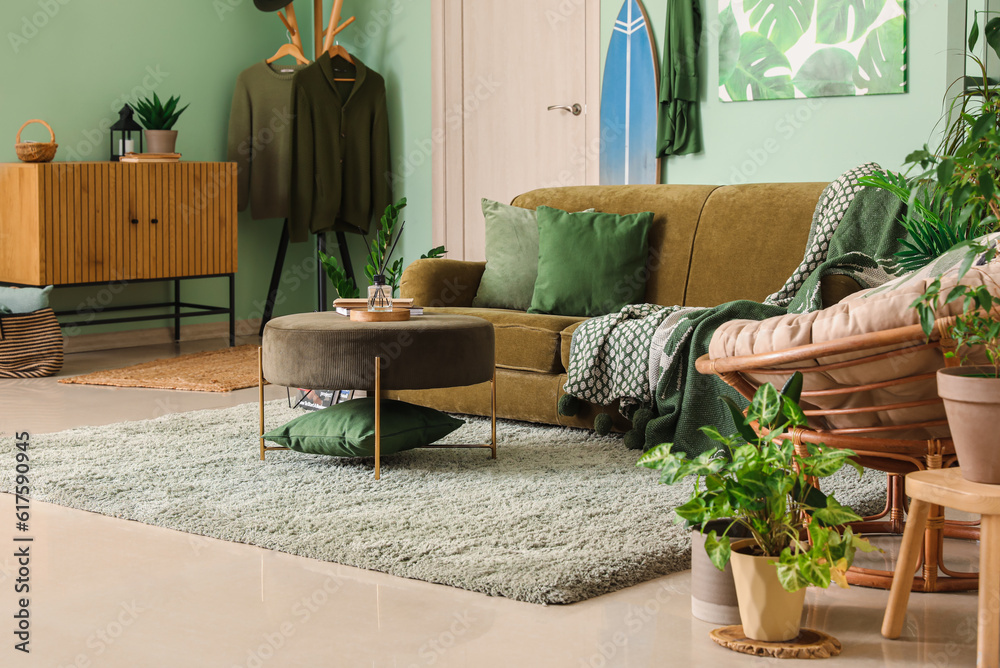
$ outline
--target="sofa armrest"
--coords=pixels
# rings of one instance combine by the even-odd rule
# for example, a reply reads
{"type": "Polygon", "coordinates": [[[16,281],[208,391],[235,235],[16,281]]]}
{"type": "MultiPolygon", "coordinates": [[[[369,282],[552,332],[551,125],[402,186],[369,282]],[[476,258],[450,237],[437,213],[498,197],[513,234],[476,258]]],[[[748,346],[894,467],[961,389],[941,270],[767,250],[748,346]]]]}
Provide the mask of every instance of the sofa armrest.
{"type": "Polygon", "coordinates": [[[485,269],[486,262],[469,262],[446,259],[419,259],[410,264],[404,271],[401,279],[400,290],[401,298],[414,298],[414,305],[424,307],[471,307],[485,269]]]}

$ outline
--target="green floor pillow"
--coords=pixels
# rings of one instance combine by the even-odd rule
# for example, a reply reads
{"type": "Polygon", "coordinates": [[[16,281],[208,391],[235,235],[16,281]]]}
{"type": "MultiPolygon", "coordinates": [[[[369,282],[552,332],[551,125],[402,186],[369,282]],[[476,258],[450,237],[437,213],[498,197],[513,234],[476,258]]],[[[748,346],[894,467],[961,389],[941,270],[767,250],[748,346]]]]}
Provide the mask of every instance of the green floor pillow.
{"type": "Polygon", "coordinates": [[[25,314],[49,307],[49,295],[53,289],[52,285],[42,288],[20,288],[0,287],[0,313],[25,314]]]}
{"type": "MultiPolygon", "coordinates": [[[[374,398],[353,400],[301,416],[280,427],[265,434],[264,439],[299,452],[344,457],[371,457],[375,452],[374,398]]],[[[381,456],[431,444],[458,429],[464,422],[433,409],[391,400],[382,402],[381,456]]]]}

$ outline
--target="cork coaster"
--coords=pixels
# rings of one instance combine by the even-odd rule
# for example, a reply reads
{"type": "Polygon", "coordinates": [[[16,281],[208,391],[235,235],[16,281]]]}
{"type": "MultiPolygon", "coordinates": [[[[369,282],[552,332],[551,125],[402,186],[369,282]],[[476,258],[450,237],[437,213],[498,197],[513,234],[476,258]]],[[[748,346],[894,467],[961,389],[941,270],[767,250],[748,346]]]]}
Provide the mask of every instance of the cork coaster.
{"type": "Polygon", "coordinates": [[[713,641],[722,646],[737,652],[758,656],[782,659],[823,659],[839,655],[842,648],[840,641],[833,637],[820,631],[803,628],[797,638],[782,642],[769,642],[750,639],[745,636],[741,625],[717,628],[709,633],[713,641]]]}

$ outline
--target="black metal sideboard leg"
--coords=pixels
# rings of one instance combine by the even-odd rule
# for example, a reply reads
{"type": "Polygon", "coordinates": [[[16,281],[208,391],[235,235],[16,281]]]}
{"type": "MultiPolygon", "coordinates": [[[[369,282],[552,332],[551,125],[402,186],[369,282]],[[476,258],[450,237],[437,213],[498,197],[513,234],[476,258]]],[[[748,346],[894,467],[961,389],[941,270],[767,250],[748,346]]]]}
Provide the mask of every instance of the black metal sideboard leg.
{"type": "Polygon", "coordinates": [[[180,316],[181,310],[181,306],[180,287],[181,283],[180,279],[174,279],[174,341],[179,343],[181,336],[181,320],[180,316]]]}
{"type": "Polygon", "coordinates": [[[235,274],[228,274],[229,290],[229,347],[235,347],[235,320],[236,316],[235,303],[235,274]]]}
{"type": "Polygon", "coordinates": [[[268,293],[260,325],[259,335],[262,337],[266,325],[272,317],[284,263],[286,256],[289,243],[289,239],[288,220],[286,219],[283,226],[272,274],[268,293]]]}

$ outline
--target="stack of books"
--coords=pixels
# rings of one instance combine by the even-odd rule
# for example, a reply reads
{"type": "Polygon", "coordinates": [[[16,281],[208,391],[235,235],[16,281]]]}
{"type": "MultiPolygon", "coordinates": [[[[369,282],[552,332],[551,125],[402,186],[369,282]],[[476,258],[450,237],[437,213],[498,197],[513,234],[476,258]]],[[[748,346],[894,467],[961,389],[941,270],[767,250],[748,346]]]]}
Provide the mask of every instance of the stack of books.
{"type": "MultiPolygon", "coordinates": [[[[339,298],[334,301],[334,308],[339,315],[350,316],[351,310],[358,309],[367,309],[367,300],[362,298],[350,299],[339,298]]],[[[393,298],[393,310],[399,310],[406,309],[410,311],[411,316],[423,315],[423,308],[413,306],[413,298],[393,298]]]]}
{"type": "Polygon", "coordinates": [[[178,162],[181,158],[181,154],[177,153],[128,153],[120,158],[120,162],[133,163],[167,163],[178,162]]]}

